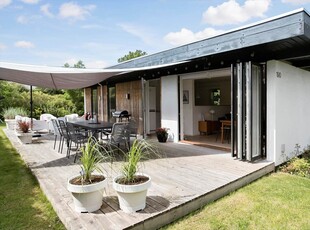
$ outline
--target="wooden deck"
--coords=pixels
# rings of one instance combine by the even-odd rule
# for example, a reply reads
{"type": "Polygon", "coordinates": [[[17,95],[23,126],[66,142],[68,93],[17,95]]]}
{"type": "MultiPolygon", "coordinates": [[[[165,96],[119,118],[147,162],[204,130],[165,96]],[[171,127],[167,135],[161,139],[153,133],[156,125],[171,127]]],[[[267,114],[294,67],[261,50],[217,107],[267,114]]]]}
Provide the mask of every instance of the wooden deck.
{"type": "MultiPolygon", "coordinates": [[[[95,213],[78,213],[74,211],[71,195],[66,188],[67,178],[80,172],[79,165],[73,163],[74,155],[67,159],[64,153],[60,154],[53,150],[53,136],[41,138],[35,143],[27,145],[21,145],[12,131],[4,130],[22,157],[37,177],[42,189],[52,204],[55,210],[67,229],[155,229],[171,222],[203,206],[208,203],[229,193],[274,170],[274,164],[266,161],[259,161],[254,164],[233,159],[227,151],[215,150],[186,144],[164,143],[159,145],[166,157],[145,162],[144,172],[152,176],[152,185],[148,192],[147,203],[145,210],[132,214],[126,214],[119,209],[116,194],[112,188],[111,177],[104,195],[104,202],[100,210],[95,213]]],[[[113,170],[108,170],[113,176],[117,173],[113,170]]],[[[120,163],[116,163],[116,169],[120,163]]]]}

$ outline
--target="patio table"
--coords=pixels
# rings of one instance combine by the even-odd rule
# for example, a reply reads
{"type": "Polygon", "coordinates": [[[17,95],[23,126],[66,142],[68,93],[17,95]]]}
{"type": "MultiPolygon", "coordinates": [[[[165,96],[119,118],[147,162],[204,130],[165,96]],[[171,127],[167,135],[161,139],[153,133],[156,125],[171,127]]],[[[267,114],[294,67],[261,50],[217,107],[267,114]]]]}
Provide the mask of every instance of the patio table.
{"type": "Polygon", "coordinates": [[[111,131],[112,127],[113,127],[113,123],[109,122],[93,122],[89,120],[86,120],[82,121],[77,121],[73,122],[73,121],[67,123],[70,123],[74,125],[75,127],[84,129],[90,131],[92,135],[93,136],[97,138],[97,135],[98,131],[104,132],[108,132],[111,131]]]}

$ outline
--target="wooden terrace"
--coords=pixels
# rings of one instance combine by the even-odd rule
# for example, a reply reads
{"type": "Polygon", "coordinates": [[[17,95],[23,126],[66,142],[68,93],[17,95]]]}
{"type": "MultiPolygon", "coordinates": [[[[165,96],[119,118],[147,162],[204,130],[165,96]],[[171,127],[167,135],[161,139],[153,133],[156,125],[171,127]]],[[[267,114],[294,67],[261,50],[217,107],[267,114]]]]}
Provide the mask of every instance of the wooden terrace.
{"type": "MultiPolygon", "coordinates": [[[[32,144],[22,145],[12,130],[4,130],[10,140],[37,178],[42,189],[52,204],[59,217],[67,229],[156,229],[169,223],[199,208],[212,201],[222,197],[231,192],[273,171],[275,164],[263,160],[253,163],[244,162],[233,159],[228,151],[217,150],[181,143],[162,143],[158,145],[166,157],[145,162],[144,172],[152,176],[152,185],[148,192],[147,203],[145,210],[132,214],[126,214],[118,208],[117,196],[112,187],[112,179],[110,178],[104,197],[104,202],[100,210],[95,213],[78,213],[74,211],[71,195],[66,188],[67,178],[80,172],[80,168],[78,164],[73,163],[74,157],[66,158],[65,149],[63,154],[58,153],[53,147],[53,135],[42,137],[32,144]]],[[[109,169],[113,175],[117,173],[109,169]]],[[[120,163],[115,163],[117,168],[120,163]]]]}

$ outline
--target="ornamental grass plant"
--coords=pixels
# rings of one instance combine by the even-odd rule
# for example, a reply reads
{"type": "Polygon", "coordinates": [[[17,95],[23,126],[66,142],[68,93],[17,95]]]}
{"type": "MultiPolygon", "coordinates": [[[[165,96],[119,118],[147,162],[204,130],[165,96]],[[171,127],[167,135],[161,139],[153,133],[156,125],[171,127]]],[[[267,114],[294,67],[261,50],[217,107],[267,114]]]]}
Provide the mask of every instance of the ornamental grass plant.
{"type": "Polygon", "coordinates": [[[87,143],[80,149],[81,153],[80,161],[81,163],[80,168],[81,166],[80,176],[76,178],[74,178],[71,182],[75,184],[90,184],[106,179],[103,177],[98,177],[97,175],[93,175],[95,172],[103,174],[105,170],[104,170],[102,162],[103,163],[109,161],[111,158],[110,152],[111,154],[110,148],[100,145],[97,139],[93,137],[89,137],[87,143]]]}
{"type": "Polygon", "coordinates": [[[121,179],[117,182],[121,184],[131,184],[140,183],[136,180],[141,180],[141,178],[137,176],[137,174],[140,168],[143,161],[152,158],[157,158],[161,157],[161,155],[157,148],[155,146],[143,139],[135,139],[133,143],[128,152],[123,152],[125,156],[125,160],[121,168],[121,175],[122,175],[121,179]]]}
{"type": "Polygon", "coordinates": [[[29,131],[30,127],[30,123],[26,121],[18,121],[18,129],[23,133],[27,133],[29,131]]]}
{"type": "Polygon", "coordinates": [[[27,111],[24,109],[20,107],[10,107],[5,109],[4,109],[2,113],[2,116],[6,119],[15,119],[15,116],[18,115],[23,116],[27,116],[27,111]]]}

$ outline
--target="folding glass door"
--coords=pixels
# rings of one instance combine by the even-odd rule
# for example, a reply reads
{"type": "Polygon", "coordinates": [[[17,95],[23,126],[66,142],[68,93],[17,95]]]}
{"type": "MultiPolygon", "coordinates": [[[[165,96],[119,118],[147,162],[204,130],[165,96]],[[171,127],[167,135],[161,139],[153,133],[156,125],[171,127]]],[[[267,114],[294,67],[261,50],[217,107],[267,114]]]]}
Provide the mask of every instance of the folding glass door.
{"type": "Polygon", "coordinates": [[[253,64],[249,61],[244,63],[238,63],[231,66],[231,82],[232,128],[232,155],[237,158],[252,161],[258,158],[265,157],[266,153],[266,83],[265,64],[253,64]]]}

